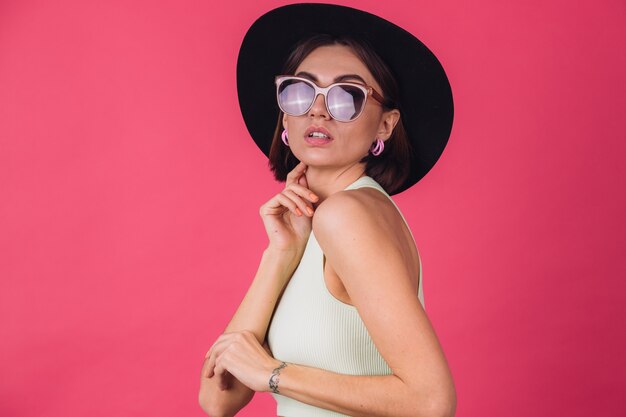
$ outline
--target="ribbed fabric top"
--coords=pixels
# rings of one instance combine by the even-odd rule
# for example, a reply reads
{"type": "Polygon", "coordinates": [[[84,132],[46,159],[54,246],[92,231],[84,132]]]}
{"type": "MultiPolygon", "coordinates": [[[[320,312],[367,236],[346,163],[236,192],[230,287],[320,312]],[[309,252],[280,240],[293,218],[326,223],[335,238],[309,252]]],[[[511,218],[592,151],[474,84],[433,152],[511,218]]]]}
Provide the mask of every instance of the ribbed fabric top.
{"type": "MultiPolygon", "coordinates": [[[[314,367],[348,375],[387,375],[393,373],[376,348],[356,308],[337,299],[328,290],[324,282],[323,253],[312,231],[311,232],[302,258],[285,289],[272,318],[268,330],[268,344],[275,358],[282,361],[314,367]]],[[[277,403],[277,415],[285,417],[339,417],[345,415],[301,402],[279,394],[272,394],[277,403]]],[[[374,179],[368,176],[362,176],[344,189],[353,189],[364,187],[372,187],[377,189],[389,198],[405,221],[395,202],[374,179]]],[[[420,261],[420,278],[418,288],[418,299],[424,305],[420,261]]]]}

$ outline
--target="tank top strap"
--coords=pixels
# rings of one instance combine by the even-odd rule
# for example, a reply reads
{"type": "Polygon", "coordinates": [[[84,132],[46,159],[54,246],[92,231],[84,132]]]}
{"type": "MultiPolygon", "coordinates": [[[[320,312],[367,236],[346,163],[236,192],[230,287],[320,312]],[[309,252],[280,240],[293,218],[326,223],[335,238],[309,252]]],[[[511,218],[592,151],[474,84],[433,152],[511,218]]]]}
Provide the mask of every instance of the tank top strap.
{"type": "Polygon", "coordinates": [[[423,287],[422,263],[415,239],[409,225],[401,211],[393,199],[376,180],[369,176],[366,175],[359,178],[355,181],[347,186],[344,190],[356,189],[364,187],[369,187],[377,189],[389,199],[400,215],[409,231],[415,245],[419,261],[419,272],[418,293],[418,297],[423,307],[425,307],[423,291],[423,287]]]}

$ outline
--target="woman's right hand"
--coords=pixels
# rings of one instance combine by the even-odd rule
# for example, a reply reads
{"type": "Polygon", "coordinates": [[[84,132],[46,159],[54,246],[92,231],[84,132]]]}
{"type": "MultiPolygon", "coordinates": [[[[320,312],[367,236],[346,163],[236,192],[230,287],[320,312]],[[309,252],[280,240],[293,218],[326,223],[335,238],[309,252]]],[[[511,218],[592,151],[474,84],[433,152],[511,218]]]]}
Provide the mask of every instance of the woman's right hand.
{"type": "Polygon", "coordinates": [[[307,166],[301,161],[287,176],[284,190],[277,194],[260,207],[260,214],[263,220],[270,243],[268,249],[289,253],[302,254],[311,231],[313,208],[311,203],[316,202],[320,199],[309,189],[305,174],[307,166]]]}

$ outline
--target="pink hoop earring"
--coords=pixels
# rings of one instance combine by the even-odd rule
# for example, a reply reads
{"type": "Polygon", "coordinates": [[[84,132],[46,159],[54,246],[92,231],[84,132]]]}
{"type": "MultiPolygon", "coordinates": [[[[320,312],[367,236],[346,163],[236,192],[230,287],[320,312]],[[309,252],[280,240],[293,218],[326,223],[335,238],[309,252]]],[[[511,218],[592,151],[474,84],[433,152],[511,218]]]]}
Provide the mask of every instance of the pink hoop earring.
{"type": "Polygon", "coordinates": [[[375,144],[371,146],[370,151],[374,156],[378,156],[379,155],[383,152],[384,148],[384,141],[379,138],[376,138],[376,140],[375,144]]]}
{"type": "Polygon", "coordinates": [[[284,129],[281,135],[282,140],[286,146],[289,146],[287,134],[287,130],[285,129],[284,129]]]}

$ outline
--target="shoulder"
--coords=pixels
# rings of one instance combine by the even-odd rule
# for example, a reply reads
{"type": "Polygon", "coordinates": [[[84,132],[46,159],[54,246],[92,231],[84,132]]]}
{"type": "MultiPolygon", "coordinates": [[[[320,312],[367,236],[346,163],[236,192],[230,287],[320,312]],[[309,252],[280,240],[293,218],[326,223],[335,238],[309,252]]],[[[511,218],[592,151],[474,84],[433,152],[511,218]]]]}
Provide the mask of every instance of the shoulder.
{"type": "Polygon", "coordinates": [[[357,189],[340,191],[328,197],[317,207],[312,220],[312,225],[315,235],[323,241],[325,236],[331,235],[342,240],[347,238],[359,236],[372,238],[376,239],[386,235],[384,225],[380,222],[382,209],[385,202],[380,202],[380,196],[384,197],[379,191],[366,187],[357,189]]]}

